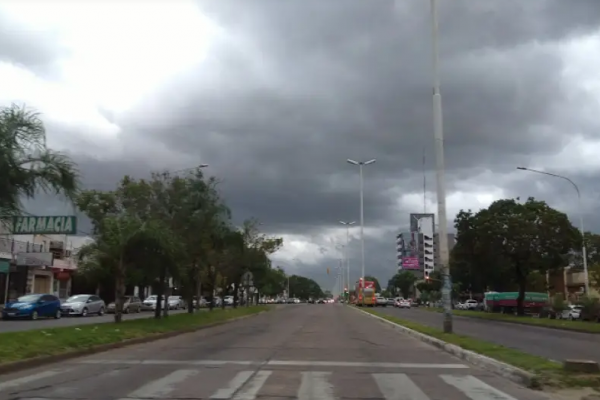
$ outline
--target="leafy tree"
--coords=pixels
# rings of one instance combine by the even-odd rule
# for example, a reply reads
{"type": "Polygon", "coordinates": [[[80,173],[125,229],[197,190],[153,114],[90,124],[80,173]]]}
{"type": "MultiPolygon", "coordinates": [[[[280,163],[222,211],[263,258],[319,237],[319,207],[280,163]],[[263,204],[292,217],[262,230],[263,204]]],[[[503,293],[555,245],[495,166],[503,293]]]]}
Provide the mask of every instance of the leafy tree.
{"type": "Polygon", "coordinates": [[[521,316],[524,312],[523,305],[525,293],[530,284],[535,271],[542,274],[565,266],[572,249],[577,248],[581,241],[579,233],[572,225],[565,214],[551,208],[544,202],[530,198],[521,204],[517,199],[499,200],[470,217],[468,229],[458,232],[457,245],[462,250],[453,253],[453,265],[457,271],[451,270],[453,274],[460,271],[460,264],[470,269],[461,278],[470,277],[466,283],[475,283],[483,287],[493,285],[489,277],[496,277],[500,274],[506,274],[516,286],[519,292],[517,304],[517,311],[521,316]],[[478,265],[481,271],[474,271],[478,265]],[[462,249],[470,249],[464,253],[462,249]]]}
{"type": "Polygon", "coordinates": [[[71,200],[75,200],[79,186],[79,178],[77,168],[72,160],[64,154],[50,150],[46,143],[46,133],[44,125],[38,114],[23,107],[13,105],[9,107],[0,108],[0,212],[4,215],[11,215],[20,212],[22,198],[33,198],[39,189],[52,193],[62,194],[71,200]]]}
{"type": "Polygon", "coordinates": [[[382,288],[377,278],[368,275],[364,277],[365,281],[372,281],[375,283],[375,287],[376,293],[380,293],[382,288]]]}
{"type": "Polygon", "coordinates": [[[291,275],[289,278],[291,296],[305,300],[312,298],[321,298],[325,296],[325,294],[322,290],[320,286],[312,279],[301,276],[295,275],[291,275]]]}
{"type": "Polygon", "coordinates": [[[416,276],[410,271],[401,271],[393,276],[388,283],[388,289],[393,288],[397,288],[401,293],[404,298],[408,298],[411,293],[415,283],[417,280],[416,276]]]}

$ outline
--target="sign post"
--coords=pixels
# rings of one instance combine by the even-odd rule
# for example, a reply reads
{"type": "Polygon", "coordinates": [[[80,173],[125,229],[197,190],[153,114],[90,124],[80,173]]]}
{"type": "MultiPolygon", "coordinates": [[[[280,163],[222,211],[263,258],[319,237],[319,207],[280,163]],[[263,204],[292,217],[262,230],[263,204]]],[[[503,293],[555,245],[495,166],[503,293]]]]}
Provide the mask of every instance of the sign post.
{"type": "Polygon", "coordinates": [[[16,235],[31,234],[50,234],[73,235],[77,233],[77,216],[16,216],[12,218],[12,234],[16,235]]]}
{"type": "Polygon", "coordinates": [[[246,307],[249,307],[250,295],[250,287],[254,286],[253,280],[253,276],[252,272],[248,271],[246,271],[242,276],[242,283],[245,289],[246,297],[246,307]]]}

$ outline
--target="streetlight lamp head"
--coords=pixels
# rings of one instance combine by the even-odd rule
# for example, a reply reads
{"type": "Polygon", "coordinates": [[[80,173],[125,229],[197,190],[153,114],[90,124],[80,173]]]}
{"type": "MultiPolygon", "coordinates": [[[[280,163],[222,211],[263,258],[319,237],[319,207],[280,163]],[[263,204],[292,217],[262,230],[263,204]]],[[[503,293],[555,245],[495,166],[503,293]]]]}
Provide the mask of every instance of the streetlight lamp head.
{"type": "Polygon", "coordinates": [[[372,159],[364,163],[364,165],[368,165],[372,164],[376,162],[376,159],[372,159]]]}
{"type": "Polygon", "coordinates": [[[199,168],[205,168],[209,166],[208,164],[201,164],[200,163],[199,168]]]}
{"type": "Polygon", "coordinates": [[[527,170],[527,168],[523,167],[517,167],[517,170],[527,170]]]}
{"type": "Polygon", "coordinates": [[[360,165],[360,163],[356,161],[351,159],[347,159],[347,162],[354,165],[360,165]]]}
{"type": "Polygon", "coordinates": [[[352,221],[347,224],[349,225],[353,225],[357,222],[356,221],[352,221]]]}

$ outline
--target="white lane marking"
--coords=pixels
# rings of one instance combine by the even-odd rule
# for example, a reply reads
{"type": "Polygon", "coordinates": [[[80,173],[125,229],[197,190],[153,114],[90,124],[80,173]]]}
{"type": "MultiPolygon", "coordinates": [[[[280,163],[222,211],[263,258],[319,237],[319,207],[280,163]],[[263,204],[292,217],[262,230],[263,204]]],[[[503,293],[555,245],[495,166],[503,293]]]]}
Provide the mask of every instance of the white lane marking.
{"type": "Polygon", "coordinates": [[[260,361],[247,361],[225,360],[150,360],[116,360],[94,359],[89,360],[83,360],[76,363],[79,364],[90,364],[113,365],[181,365],[186,366],[186,365],[209,366],[234,365],[259,365],[263,363],[260,361]]]}
{"type": "Polygon", "coordinates": [[[229,382],[227,387],[217,390],[209,399],[230,399],[253,375],[254,371],[241,371],[229,382]]]}
{"type": "Polygon", "coordinates": [[[258,371],[241,389],[233,398],[233,400],[255,400],[259,391],[265,383],[268,378],[272,373],[272,371],[258,371]]]}
{"type": "Polygon", "coordinates": [[[145,385],[137,389],[128,395],[127,398],[166,398],[174,389],[176,385],[199,373],[199,370],[177,370],[159,379],[145,385]]]}
{"type": "Polygon", "coordinates": [[[397,373],[399,374],[389,373],[380,373],[376,374],[371,374],[380,390],[386,400],[430,400],[428,396],[405,374],[397,373]]]}
{"type": "Polygon", "coordinates": [[[41,379],[52,377],[59,374],[65,372],[61,370],[49,370],[39,373],[30,375],[0,383],[0,391],[28,384],[41,379]]]}
{"type": "Polygon", "coordinates": [[[266,363],[269,366],[307,366],[330,367],[358,367],[391,368],[409,368],[432,369],[467,369],[471,367],[463,364],[433,364],[411,363],[400,363],[378,362],[353,362],[331,361],[285,361],[273,360],[266,363]]]}
{"type": "Polygon", "coordinates": [[[463,393],[472,400],[518,400],[513,397],[497,389],[470,375],[464,376],[440,375],[440,378],[450,385],[453,386],[463,393]]]}
{"type": "Polygon", "coordinates": [[[265,363],[262,361],[220,360],[115,360],[93,359],[80,361],[76,364],[137,365],[166,365],[199,366],[213,366],[236,365],[248,366],[255,365],[278,366],[298,366],[305,367],[309,366],[326,367],[349,367],[372,368],[403,368],[426,369],[469,369],[469,365],[461,364],[395,363],[389,362],[355,362],[333,361],[315,361],[293,360],[272,360],[265,363]]]}
{"type": "Polygon", "coordinates": [[[335,398],[333,388],[329,381],[329,377],[331,376],[331,372],[307,371],[302,373],[302,377],[301,384],[296,395],[298,400],[334,400],[335,398]]]}

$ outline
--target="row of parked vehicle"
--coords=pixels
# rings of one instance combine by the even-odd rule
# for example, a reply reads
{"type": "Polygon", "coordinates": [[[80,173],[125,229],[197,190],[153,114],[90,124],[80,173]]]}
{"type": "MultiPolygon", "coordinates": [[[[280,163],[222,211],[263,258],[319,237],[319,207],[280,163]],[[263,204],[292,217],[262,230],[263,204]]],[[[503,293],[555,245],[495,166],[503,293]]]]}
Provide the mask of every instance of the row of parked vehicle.
{"type": "MultiPolygon", "coordinates": [[[[6,320],[11,319],[18,319],[25,318],[35,320],[41,317],[52,317],[58,319],[64,316],[80,316],[97,315],[101,316],[107,313],[116,313],[116,306],[114,302],[107,304],[98,295],[84,294],[74,295],[63,301],[56,296],[51,294],[29,294],[18,298],[14,301],[8,302],[2,311],[2,319],[6,320]]],[[[139,313],[143,311],[156,310],[157,296],[150,296],[143,301],[137,296],[125,296],[124,300],[123,309],[123,313],[139,313]]],[[[182,296],[169,296],[167,301],[169,310],[185,309],[187,305],[182,296]]]]}

